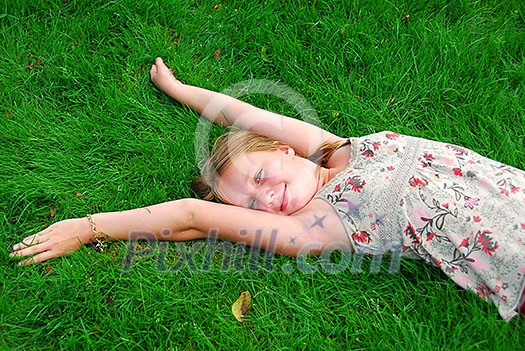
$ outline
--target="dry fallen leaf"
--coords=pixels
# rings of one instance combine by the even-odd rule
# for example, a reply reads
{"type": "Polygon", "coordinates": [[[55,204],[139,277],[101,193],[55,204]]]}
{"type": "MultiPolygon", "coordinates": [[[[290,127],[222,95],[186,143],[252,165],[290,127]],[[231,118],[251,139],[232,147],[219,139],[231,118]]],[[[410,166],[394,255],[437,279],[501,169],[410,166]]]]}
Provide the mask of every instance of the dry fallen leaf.
{"type": "Polygon", "coordinates": [[[37,65],[45,65],[45,63],[42,59],[37,57],[33,57],[33,62],[26,66],[25,68],[28,70],[32,70],[37,65]]]}
{"type": "Polygon", "coordinates": [[[214,59],[218,59],[219,58],[221,54],[221,50],[220,49],[216,49],[216,51],[214,53],[213,57],[214,59]]]}
{"type": "Polygon", "coordinates": [[[343,28],[340,29],[340,34],[344,34],[346,28],[349,27],[353,26],[358,22],[358,18],[356,18],[356,20],[352,23],[345,24],[343,28]]]}
{"type": "Polygon", "coordinates": [[[240,296],[235,302],[232,306],[232,312],[236,319],[241,322],[244,322],[243,317],[244,317],[251,306],[251,294],[247,291],[245,291],[240,294],[240,296]]]}
{"type": "Polygon", "coordinates": [[[56,206],[54,205],[52,205],[50,209],[50,217],[53,218],[55,217],[56,210],[56,206]]]}
{"type": "Polygon", "coordinates": [[[387,104],[387,106],[388,106],[392,105],[395,101],[396,96],[394,95],[391,99],[387,104]]]}

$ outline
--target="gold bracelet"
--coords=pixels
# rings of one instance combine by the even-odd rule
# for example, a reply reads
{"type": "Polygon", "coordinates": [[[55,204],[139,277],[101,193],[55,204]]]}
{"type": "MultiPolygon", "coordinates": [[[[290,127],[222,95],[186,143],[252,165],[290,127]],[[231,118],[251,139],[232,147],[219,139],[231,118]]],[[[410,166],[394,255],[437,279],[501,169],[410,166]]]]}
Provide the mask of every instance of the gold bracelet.
{"type": "Polygon", "coordinates": [[[95,222],[94,221],[91,214],[87,214],[86,216],[91,226],[91,228],[93,232],[96,243],[94,243],[94,249],[98,252],[103,252],[105,247],[105,243],[108,239],[108,235],[102,232],[97,231],[95,222]]]}

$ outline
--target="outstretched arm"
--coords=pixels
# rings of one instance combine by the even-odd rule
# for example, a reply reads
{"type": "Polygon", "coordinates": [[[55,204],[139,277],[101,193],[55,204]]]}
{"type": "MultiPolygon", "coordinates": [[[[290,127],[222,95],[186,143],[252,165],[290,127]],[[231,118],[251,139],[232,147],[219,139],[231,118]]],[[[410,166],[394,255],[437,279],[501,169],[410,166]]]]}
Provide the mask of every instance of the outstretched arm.
{"type": "MultiPolygon", "coordinates": [[[[92,215],[97,231],[107,234],[109,240],[127,240],[132,232],[146,232],[154,235],[160,240],[182,241],[203,238],[207,234],[194,229],[191,206],[194,199],[183,199],[151,206],[120,212],[103,213],[92,215]]],[[[28,264],[42,262],[52,258],[66,255],[80,248],[82,244],[92,243],[96,242],[92,228],[86,216],[82,218],[70,219],[55,223],[37,234],[29,236],[13,247],[12,257],[23,258],[20,264],[28,264]]]]}
{"type": "Polygon", "coordinates": [[[325,142],[332,142],[341,141],[340,137],[308,123],[258,108],[234,98],[223,94],[184,84],[174,77],[171,70],[165,65],[161,58],[157,58],[155,63],[152,67],[150,73],[152,81],[169,96],[179,102],[192,108],[197,112],[212,122],[227,126],[234,125],[240,128],[264,135],[272,139],[279,140],[289,145],[301,154],[308,156],[314,152],[325,142]]]}
{"type": "MultiPolygon", "coordinates": [[[[121,212],[101,213],[92,216],[97,230],[106,234],[110,240],[126,240],[135,232],[152,234],[159,240],[182,241],[205,238],[213,234],[216,238],[236,242],[242,242],[248,245],[270,250],[279,254],[295,256],[301,253],[319,254],[330,244],[347,241],[342,230],[326,230],[324,225],[316,226],[313,213],[304,211],[301,215],[284,216],[227,205],[214,203],[195,199],[183,199],[121,212]]],[[[19,264],[37,263],[71,253],[89,242],[95,242],[92,228],[86,217],[57,222],[39,233],[28,237],[14,246],[11,256],[22,259],[19,264]]],[[[326,228],[339,228],[333,221],[338,221],[336,217],[322,209],[316,209],[317,217],[326,219],[326,228]]]]}

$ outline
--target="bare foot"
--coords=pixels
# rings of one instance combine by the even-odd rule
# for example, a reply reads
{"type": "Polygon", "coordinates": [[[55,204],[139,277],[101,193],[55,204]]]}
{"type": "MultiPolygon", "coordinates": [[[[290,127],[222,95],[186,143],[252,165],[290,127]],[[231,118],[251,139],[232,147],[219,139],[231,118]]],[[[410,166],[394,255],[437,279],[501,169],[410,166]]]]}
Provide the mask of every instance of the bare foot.
{"type": "Polygon", "coordinates": [[[172,70],[167,67],[163,62],[162,58],[158,57],[155,61],[155,64],[152,65],[150,72],[150,76],[153,83],[158,86],[161,90],[165,91],[174,85],[181,84],[181,82],[176,79],[173,74],[172,70]]]}

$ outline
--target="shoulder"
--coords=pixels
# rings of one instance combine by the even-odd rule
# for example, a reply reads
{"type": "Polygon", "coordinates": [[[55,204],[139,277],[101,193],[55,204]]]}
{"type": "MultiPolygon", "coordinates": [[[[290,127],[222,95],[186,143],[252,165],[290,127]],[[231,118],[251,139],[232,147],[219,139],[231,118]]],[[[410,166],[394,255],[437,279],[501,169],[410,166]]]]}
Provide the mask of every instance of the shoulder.
{"type": "Polygon", "coordinates": [[[332,174],[336,174],[346,168],[350,160],[352,147],[353,147],[351,139],[346,139],[340,138],[341,145],[336,149],[328,161],[326,165],[330,170],[332,174]]]}

